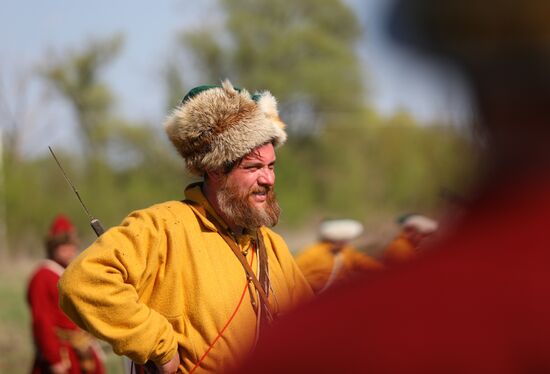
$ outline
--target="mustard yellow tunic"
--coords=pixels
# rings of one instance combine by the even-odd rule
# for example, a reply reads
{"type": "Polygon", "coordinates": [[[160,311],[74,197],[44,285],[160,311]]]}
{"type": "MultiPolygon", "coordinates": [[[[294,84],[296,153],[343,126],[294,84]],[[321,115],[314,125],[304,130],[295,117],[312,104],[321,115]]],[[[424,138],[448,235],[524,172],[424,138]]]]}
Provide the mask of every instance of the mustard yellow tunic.
{"type": "MultiPolygon", "coordinates": [[[[255,344],[257,318],[251,303],[244,270],[229,246],[218,233],[214,224],[193,207],[180,201],[170,201],[131,213],[119,226],[111,228],[82,253],[66,270],[59,283],[60,305],[69,317],[81,327],[112,345],[115,353],[127,356],[139,364],[151,360],[159,364],[166,363],[179,349],[183,374],[191,371],[207,351],[209,352],[194,373],[220,372],[232,367],[241,355],[247,353],[255,344]]],[[[262,227],[261,231],[268,255],[271,290],[269,300],[276,312],[284,313],[312,296],[312,291],[294,261],[283,239],[271,230],[262,227]]],[[[211,215],[216,215],[202,193],[199,183],[186,188],[186,198],[202,205],[211,215]]],[[[238,244],[242,250],[248,249],[247,259],[256,273],[258,268],[257,259],[251,236],[238,237],[238,244]]]]}
{"type": "MultiPolygon", "coordinates": [[[[332,251],[333,244],[326,242],[319,242],[306,248],[296,257],[296,261],[299,267],[302,271],[306,279],[316,294],[323,290],[330,278],[335,264],[335,256],[332,251]]],[[[340,268],[336,274],[335,283],[348,279],[362,272],[382,269],[383,267],[378,261],[360,252],[352,246],[348,245],[342,248],[341,253],[342,263],[340,268]]]]}

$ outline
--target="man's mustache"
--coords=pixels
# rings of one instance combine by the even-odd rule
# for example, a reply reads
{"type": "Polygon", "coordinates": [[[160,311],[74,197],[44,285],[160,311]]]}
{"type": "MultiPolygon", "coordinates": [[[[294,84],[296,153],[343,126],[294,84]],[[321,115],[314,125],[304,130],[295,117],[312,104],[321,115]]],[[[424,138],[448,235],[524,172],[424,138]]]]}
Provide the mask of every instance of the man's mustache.
{"type": "Polygon", "coordinates": [[[266,194],[273,193],[273,187],[271,186],[255,186],[250,190],[250,194],[255,194],[264,193],[266,194]]]}

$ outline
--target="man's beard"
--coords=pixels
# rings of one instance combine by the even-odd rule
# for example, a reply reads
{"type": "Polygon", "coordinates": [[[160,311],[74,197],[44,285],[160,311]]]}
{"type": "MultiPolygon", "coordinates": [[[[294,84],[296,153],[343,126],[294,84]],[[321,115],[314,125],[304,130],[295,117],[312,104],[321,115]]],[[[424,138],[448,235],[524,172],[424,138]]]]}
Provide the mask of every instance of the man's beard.
{"type": "Polygon", "coordinates": [[[280,208],[276,198],[275,193],[272,187],[262,186],[256,186],[247,191],[241,191],[236,185],[229,183],[227,177],[216,195],[218,204],[226,219],[230,220],[233,224],[250,230],[254,230],[262,226],[272,227],[277,224],[280,212],[280,208]],[[258,207],[249,200],[254,194],[260,192],[266,192],[266,199],[262,207],[258,207]]]}

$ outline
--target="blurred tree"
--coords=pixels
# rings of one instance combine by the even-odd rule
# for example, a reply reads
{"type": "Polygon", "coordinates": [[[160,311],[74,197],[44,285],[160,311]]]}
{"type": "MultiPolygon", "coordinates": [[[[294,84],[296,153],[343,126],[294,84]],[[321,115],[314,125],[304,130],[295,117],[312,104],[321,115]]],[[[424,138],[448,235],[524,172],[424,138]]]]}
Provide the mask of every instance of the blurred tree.
{"type": "Polygon", "coordinates": [[[276,96],[288,122],[293,124],[288,131],[311,133],[323,127],[326,122],[326,113],[355,112],[365,104],[364,89],[355,45],[362,32],[354,12],[342,0],[299,0],[291,2],[283,0],[219,0],[226,16],[226,22],[221,30],[207,24],[203,30],[185,33],[180,37],[181,46],[193,54],[203,81],[215,83],[227,77],[236,85],[241,85],[251,90],[267,88],[276,96]]]}
{"type": "Polygon", "coordinates": [[[186,92],[185,91],[183,79],[181,70],[175,62],[171,61],[166,66],[164,69],[164,81],[166,86],[167,96],[166,108],[168,112],[169,111],[180,103],[186,92]]]}
{"type": "MultiPolygon", "coordinates": [[[[122,40],[119,36],[101,41],[93,41],[78,52],[68,52],[56,58],[48,58],[39,70],[40,74],[60,95],[63,101],[73,110],[83,147],[72,145],[55,150],[57,155],[92,213],[101,219],[106,228],[118,223],[128,212],[168,199],[180,199],[186,182],[183,171],[183,164],[172,150],[160,127],[121,118],[115,111],[115,98],[108,84],[101,80],[101,72],[111,63],[121,47],[122,40]],[[84,158],[74,156],[81,147],[84,158]]],[[[0,189],[1,209],[6,211],[4,224],[9,234],[8,240],[12,252],[41,253],[42,249],[41,239],[52,217],[59,211],[69,215],[75,222],[83,237],[83,245],[94,237],[78,202],[49,154],[44,137],[39,143],[44,152],[36,152],[33,158],[19,156],[13,152],[4,152],[3,184],[0,189]]],[[[14,116],[4,109],[1,114],[12,121],[8,130],[15,129],[8,140],[16,138],[27,122],[12,120],[23,116],[14,116]]],[[[52,122],[46,104],[41,108],[40,127],[52,122]]],[[[57,128],[63,129],[56,123],[57,128]]]]}
{"type": "Polygon", "coordinates": [[[7,219],[6,208],[5,183],[4,158],[4,141],[3,130],[0,126],[0,259],[3,259],[6,254],[8,246],[7,229],[6,223],[7,219]]]}
{"type": "Polygon", "coordinates": [[[221,14],[210,14],[212,21],[206,22],[203,29],[181,34],[179,40],[179,59],[171,62],[168,78],[168,91],[173,94],[171,104],[177,104],[186,90],[185,83],[215,83],[227,77],[235,84],[252,90],[267,88],[277,97],[281,114],[291,133],[287,145],[278,151],[278,180],[277,189],[284,212],[283,224],[295,224],[320,216],[351,216],[362,220],[365,216],[415,210],[424,211],[432,210],[438,201],[438,191],[443,185],[460,191],[476,152],[463,152],[469,148],[468,140],[453,128],[420,124],[404,109],[386,117],[369,108],[356,45],[363,32],[351,7],[342,0],[219,0],[221,14]],[[193,68],[180,63],[192,55],[197,78],[192,77],[193,68]],[[465,155],[456,162],[456,153],[465,155]]]}
{"type": "Polygon", "coordinates": [[[224,49],[211,30],[199,30],[185,33],[180,36],[180,42],[192,51],[196,59],[202,67],[202,71],[203,79],[208,82],[218,82],[225,77],[232,73],[230,70],[231,61],[226,61],[229,51],[224,49]]]}
{"type": "Polygon", "coordinates": [[[4,143],[3,151],[10,155],[10,160],[20,160],[22,156],[22,146],[24,134],[33,124],[27,120],[28,111],[29,87],[30,74],[27,72],[20,74],[15,78],[15,84],[8,98],[7,84],[3,76],[0,77],[0,123],[2,124],[0,129],[3,133],[4,143]]]}
{"type": "Polygon", "coordinates": [[[51,123],[45,95],[38,87],[36,72],[34,67],[22,64],[12,71],[0,70],[0,127],[3,132],[4,142],[4,151],[9,162],[20,162],[34,145],[43,141],[44,137],[52,132],[48,127],[51,123]]]}
{"type": "Polygon", "coordinates": [[[84,143],[85,154],[88,159],[101,158],[105,150],[105,144],[108,137],[111,112],[113,108],[114,98],[108,86],[100,80],[101,69],[108,65],[118,53],[122,46],[122,37],[118,36],[105,40],[91,42],[83,51],[75,52],[70,52],[60,58],[55,59],[42,69],[42,75],[62,96],[72,106],[84,143]]]}

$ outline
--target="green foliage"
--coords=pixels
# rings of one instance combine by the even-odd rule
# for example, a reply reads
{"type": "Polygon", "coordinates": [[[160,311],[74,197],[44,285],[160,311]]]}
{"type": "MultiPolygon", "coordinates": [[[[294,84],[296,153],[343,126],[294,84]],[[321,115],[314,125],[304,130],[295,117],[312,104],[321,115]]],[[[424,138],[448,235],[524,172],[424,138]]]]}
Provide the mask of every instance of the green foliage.
{"type": "Polygon", "coordinates": [[[294,223],[304,220],[308,215],[313,214],[316,210],[316,204],[319,200],[317,194],[317,185],[313,175],[315,168],[313,167],[316,163],[315,157],[318,146],[313,138],[305,137],[296,137],[289,140],[285,146],[278,150],[276,172],[277,178],[276,189],[283,212],[283,217],[285,222],[294,223]]]}
{"type": "Polygon", "coordinates": [[[167,104],[166,108],[168,112],[173,108],[175,108],[180,103],[186,92],[185,91],[183,80],[179,71],[175,63],[172,62],[167,65],[164,72],[164,81],[166,86],[167,96],[167,104]]]}
{"type": "MultiPolygon", "coordinates": [[[[221,4],[227,13],[226,35],[232,40],[222,42],[209,30],[182,36],[184,42],[204,68],[203,73],[210,78],[227,73],[237,78],[236,82],[252,89],[256,87],[270,89],[279,99],[281,115],[288,124],[290,135],[287,144],[278,151],[277,174],[277,190],[284,213],[282,224],[288,227],[298,227],[321,216],[348,216],[363,220],[390,216],[411,211],[430,212],[438,205],[441,188],[460,193],[467,187],[476,158],[476,151],[463,134],[448,126],[420,124],[404,110],[386,118],[366,106],[353,45],[361,32],[354,14],[339,0],[302,0],[290,3],[279,0],[223,0],[221,4]]],[[[74,110],[82,130],[81,135],[101,151],[87,152],[83,159],[72,153],[57,153],[92,213],[102,220],[105,228],[117,224],[131,211],[165,200],[182,198],[184,186],[191,181],[183,169],[183,163],[158,126],[131,122],[114,114],[113,94],[108,85],[100,80],[100,71],[108,66],[120,47],[120,38],[92,44],[49,64],[44,75],[74,110]]],[[[42,239],[54,215],[62,211],[73,219],[84,236],[83,247],[94,237],[77,200],[48,154],[29,160],[20,160],[7,153],[4,174],[8,233],[12,252],[23,250],[35,254],[42,252],[42,239]]],[[[178,103],[183,93],[183,77],[173,61],[167,68],[169,99],[178,103]]]]}
{"type": "Polygon", "coordinates": [[[354,47],[361,33],[357,19],[349,7],[340,0],[300,0],[291,2],[280,0],[221,0],[221,5],[227,16],[226,26],[220,30],[207,25],[204,29],[184,34],[181,39],[183,48],[191,53],[198,62],[202,79],[208,83],[216,83],[227,76],[235,84],[253,91],[267,88],[278,98],[280,105],[293,120],[289,131],[299,130],[303,127],[310,128],[322,127],[325,123],[323,113],[357,111],[364,103],[364,92],[358,58],[354,47]],[[309,115],[304,121],[295,112],[302,113],[308,111],[309,115]]]}
{"type": "Polygon", "coordinates": [[[223,50],[214,36],[210,31],[200,30],[195,32],[183,34],[181,38],[182,44],[187,45],[195,54],[195,58],[198,63],[208,65],[208,69],[203,71],[205,82],[218,82],[220,79],[228,74],[225,58],[226,51],[223,50]]]}
{"type": "MultiPolygon", "coordinates": [[[[277,191],[283,210],[282,224],[296,227],[320,216],[342,217],[347,216],[362,220],[380,215],[389,216],[410,211],[431,212],[441,203],[439,196],[442,187],[460,194],[466,190],[476,159],[476,151],[462,135],[452,128],[443,126],[422,126],[412,120],[401,122],[395,118],[381,119],[366,112],[352,117],[340,117],[326,126],[324,130],[312,136],[296,135],[290,137],[286,145],[278,150],[277,173],[277,191]]],[[[58,156],[92,213],[102,220],[105,227],[118,224],[128,212],[162,201],[182,198],[184,186],[191,181],[183,169],[183,162],[165,139],[165,135],[146,126],[118,124],[110,135],[108,158],[104,160],[93,160],[85,163],[71,154],[57,152],[58,156]]],[[[5,170],[6,183],[5,188],[8,231],[12,250],[18,252],[42,253],[42,239],[53,216],[60,211],[74,219],[80,232],[84,234],[84,245],[93,238],[86,216],[53,160],[47,154],[40,158],[17,163],[7,162],[5,170]]]]}
{"type": "MultiPolygon", "coordinates": [[[[110,62],[120,48],[120,37],[92,43],[78,52],[67,53],[64,57],[50,63],[43,71],[44,75],[74,110],[87,148],[82,159],[76,155],[56,152],[68,174],[91,211],[102,219],[105,228],[119,223],[128,212],[166,199],[180,199],[185,179],[174,177],[183,174],[182,162],[178,159],[168,143],[157,131],[143,123],[133,123],[117,117],[113,112],[113,98],[110,87],[100,80],[100,71],[110,62]]],[[[42,253],[42,239],[54,215],[62,211],[74,220],[84,237],[84,245],[93,238],[88,227],[88,220],[72,190],[68,186],[54,161],[48,153],[34,160],[16,160],[12,154],[6,155],[4,196],[6,200],[7,229],[12,251],[23,249],[31,253],[42,253]]]]}
{"type": "Polygon", "coordinates": [[[421,126],[411,118],[400,114],[387,119],[379,119],[366,112],[361,115],[339,119],[329,124],[321,133],[314,137],[293,139],[279,151],[278,171],[278,191],[285,213],[285,220],[289,223],[299,223],[317,216],[345,216],[363,219],[381,214],[385,216],[409,211],[432,212],[441,204],[440,194],[443,189],[462,194],[467,191],[473,176],[473,168],[477,159],[477,152],[464,136],[451,127],[439,126],[421,126]]]}
{"type": "MultiPolygon", "coordinates": [[[[124,144],[131,150],[130,155],[134,155],[131,163],[114,168],[115,163],[108,163],[98,160],[84,164],[72,155],[60,152],[56,153],[68,175],[77,188],[88,209],[101,220],[105,228],[118,224],[127,213],[164,200],[181,199],[184,186],[189,181],[184,178],[183,164],[169,150],[168,145],[162,142],[158,134],[152,135],[149,128],[134,128],[133,132],[142,132],[143,150],[135,144],[124,144]],[[145,141],[146,133],[149,140],[145,141]],[[152,149],[147,149],[146,144],[152,149]]],[[[43,254],[42,240],[53,217],[58,213],[65,213],[74,221],[83,237],[83,246],[94,238],[88,224],[88,220],[75,195],[66,182],[49,153],[40,158],[6,166],[5,171],[6,181],[5,185],[7,220],[7,225],[12,253],[43,254]]]]}
{"type": "MultiPolygon", "coordinates": [[[[76,52],[67,52],[60,58],[50,60],[47,66],[42,69],[42,74],[74,111],[85,147],[84,158],[69,154],[58,154],[71,178],[78,188],[91,211],[99,216],[107,227],[119,222],[128,211],[140,208],[157,201],[180,197],[184,182],[173,177],[178,174],[183,175],[182,164],[165,140],[154,130],[145,123],[132,123],[114,115],[114,98],[110,87],[100,79],[100,73],[113,59],[121,48],[121,38],[115,37],[102,41],[93,42],[76,52]]],[[[66,183],[49,154],[33,160],[17,161],[8,153],[5,174],[6,184],[5,188],[8,232],[11,240],[12,247],[25,247],[36,253],[42,246],[41,240],[52,217],[59,212],[63,212],[75,219],[82,233],[88,233],[87,220],[75,196],[66,183]],[[34,199],[31,207],[28,202],[34,199]]]]}
{"type": "Polygon", "coordinates": [[[108,127],[114,99],[110,89],[100,78],[101,69],[110,62],[118,53],[122,45],[122,40],[119,36],[103,41],[94,41],[82,51],[68,53],[59,59],[50,62],[41,69],[41,74],[72,107],[76,116],[88,157],[101,154],[104,150],[104,144],[107,140],[109,133],[108,127]]]}

